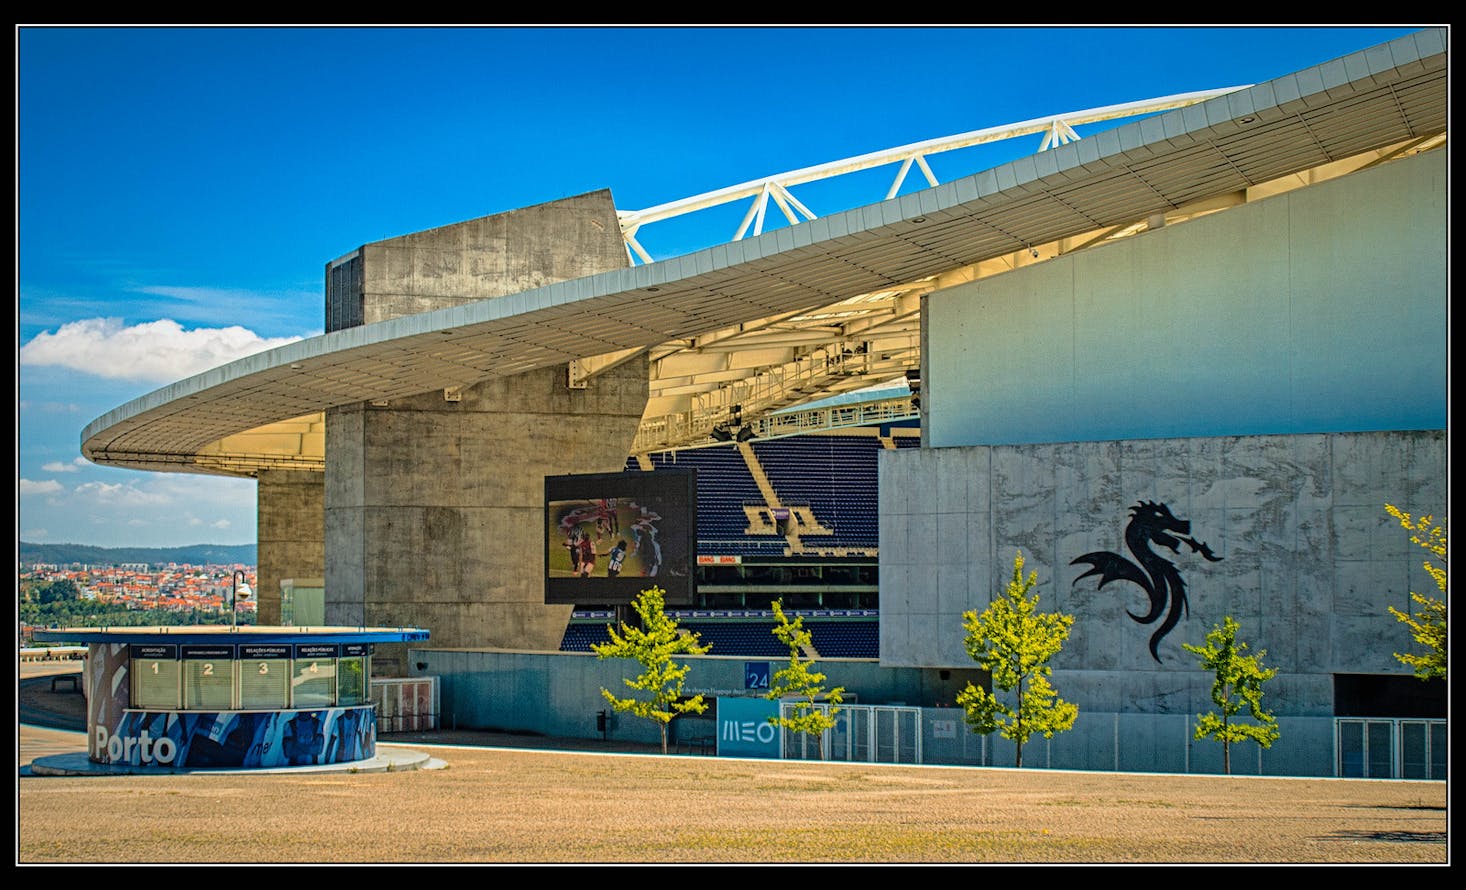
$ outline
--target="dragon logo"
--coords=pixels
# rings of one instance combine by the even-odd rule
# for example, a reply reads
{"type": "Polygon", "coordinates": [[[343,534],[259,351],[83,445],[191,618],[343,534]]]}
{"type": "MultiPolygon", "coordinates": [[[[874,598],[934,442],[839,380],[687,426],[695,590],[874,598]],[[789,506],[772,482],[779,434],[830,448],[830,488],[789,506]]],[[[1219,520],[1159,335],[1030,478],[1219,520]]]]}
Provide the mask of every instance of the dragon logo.
{"type": "Polygon", "coordinates": [[[1184,613],[1189,617],[1185,583],[1175,565],[1152,550],[1150,545],[1158,544],[1177,554],[1182,541],[1208,561],[1215,562],[1223,559],[1214,554],[1206,543],[1191,538],[1190,521],[1176,518],[1165,504],[1142,500],[1130,509],[1131,518],[1125,530],[1125,542],[1135,561],[1110,551],[1089,552],[1071,561],[1071,565],[1088,564],[1091,568],[1074,579],[1074,583],[1092,575],[1100,575],[1098,589],[1113,581],[1130,581],[1148,593],[1150,609],[1144,616],[1126,612],[1132,619],[1142,624],[1154,623],[1169,608],[1164,620],[1149,640],[1149,650],[1156,662],[1161,661],[1157,652],[1158,642],[1175,627],[1184,613]]]}

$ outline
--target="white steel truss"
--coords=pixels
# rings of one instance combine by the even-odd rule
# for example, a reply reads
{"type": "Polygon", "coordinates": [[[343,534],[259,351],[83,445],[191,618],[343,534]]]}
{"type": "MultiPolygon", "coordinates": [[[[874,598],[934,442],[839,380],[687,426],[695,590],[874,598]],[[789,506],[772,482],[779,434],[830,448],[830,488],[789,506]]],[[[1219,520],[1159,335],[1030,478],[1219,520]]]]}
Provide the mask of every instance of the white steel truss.
{"type": "Polygon", "coordinates": [[[748,198],[753,198],[731,240],[738,241],[751,234],[755,236],[763,233],[768,204],[771,198],[791,225],[818,217],[792,194],[791,187],[897,163],[901,164],[884,197],[887,201],[898,194],[914,163],[919,168],[930,188],[940,184],[928,163],[927,157],[964,148],[1042,133],[1040,152],[1081,138],[1074,126],[1142,116],[1188,106],[1247,87],[1236,86],[1214,90],[1198,91],[1047,116],[919,142],[753,180],[641,210],[617,212],[630,261],[655,262],[636,237],[643,226],[748,198]]]}

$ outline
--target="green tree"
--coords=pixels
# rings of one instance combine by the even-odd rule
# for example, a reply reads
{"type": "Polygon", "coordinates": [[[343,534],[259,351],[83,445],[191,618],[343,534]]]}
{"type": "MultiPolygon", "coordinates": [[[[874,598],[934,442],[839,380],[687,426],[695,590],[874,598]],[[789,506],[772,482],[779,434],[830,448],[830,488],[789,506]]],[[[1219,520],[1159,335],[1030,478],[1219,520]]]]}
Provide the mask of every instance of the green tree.
{"type": "Polygon", "coordinates": [[[1412,591],[1409,597],[1419,608],[1413,615],[1390,606],[1388,611],[1399,621],[1409,626],[1416,642],[1425,648],[1424,655],[1395,653],[1397,659],[1412,669],[1421,680],[1447,679],[1447,588],[1448,538],[1445,519],[1437,526],[1430,514],[1417,518],[1388,504],[1384,507],[1411,535],[1411,540],[1441,561],[1441,566],[1427,560],[1422,564],[1440,591],[1440,598],[1425,596],[1412,591]]]}
{"type": "Polygon", "coordinates": [[[789,697],[799,698],[794,704],[795,715],[787,717],[781,715],[768,718],[770,723],[788,730],[812,736],[816,740],[819,759],[824,760],[824,733],[834,727],[843,697],[844,687],[836,687],[827,691],[823,686],[826,674],[812,670],[814,659],[800,657],[811,649],[812,635],[803,626],[802,615],[789,620],[782,607],[782,599],[771,603],[777,623],[771,632],[789,649],[789,664],[774,674],[767,699],[776,701],[789,697]]]}
{"type": "Polygon", "coordinates": [[[38,601],[43,605],[60,602],[75,601],[81,599],[81,593],[74,581],[70,579],[59,579],[49,583],[39,589],[38,601]]]}
{"type": "Polygon", "coordinates": [[[965,721],[974,733],[989,734],[996,731],[1017,745],[1016,767],[1022,768],[1023,744],[1037,732],[1047,739],[1072,727],[1078,715],[1077,705],[1060,699],[1050,683],[1050,659],[1060,651],[1074,620],[1073,615],[1037,612],[1039,594],[1027,595],[1037,583],[1037,572],[1023,578],[1024,560],[1020,549],[1015,556],[1013,575],[1005,595],[994,599],[980,616],[974,609],[964,612],[965,646],[969,656],[990,674],[992,688],[1014,694],[1012,707],[999,701],[993,693],[971,683],[955,699],[965,710],[965,721]]]}
{"type": "Polygon", "coordinates": [[[665,613],[665,591],[658,586],[641,591],[631,605],[641,619],[639,627],[622,624],[619,631],[608,626],[610,642],[591,646],[599,659],[625,658],[637,661],[644,670],[637,678],[623,680],[626,686],[640,694],[621,699],[603,687],[601,693],[617,712],[629,712],[635,716],[653,721],[659,726],[662,754],[668,752],[668,725],[674,717],[687,713],[703,713],[708,706],[701,694],[683,700],[682,691],[690,666],[676,662],[676,655],[706,653],[712,646],[699,643],[697,634],[680,631],[674,619],[665,613]]]}
{"type": "Polygon", "coordinates": [[[1276,676],[1278,670],[1262,668],[1261,661],[1267,650],[1260,650],[1254,655],[1247,655],[1248,643],[1235,640],[1239,625],[1233,617],[1225,615],[1223,623],[1208,633],[1205,646],[1182,644],[1184,649],[1200,657],[1202,668],[1215,674],[1210,698],[1219,710],[1198,716],[1194,738],[1198,740],[1209,738],[1223,743],[1224,772],[1230,775],[1230,746],[1250,739],[1266,750],[1280,735],[1275,716],[1261,707],[1262,684],[1276,676]],[[1246,723],[1235,720],[1244,708],[1255,723],[1246,723]]]}

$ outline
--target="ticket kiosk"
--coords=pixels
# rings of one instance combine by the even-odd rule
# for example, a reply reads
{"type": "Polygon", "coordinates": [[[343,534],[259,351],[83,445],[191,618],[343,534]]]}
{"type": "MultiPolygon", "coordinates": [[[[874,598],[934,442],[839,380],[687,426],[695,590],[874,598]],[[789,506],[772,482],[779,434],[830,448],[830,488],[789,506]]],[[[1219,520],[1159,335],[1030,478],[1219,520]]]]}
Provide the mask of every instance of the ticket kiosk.
{"type": "Polygon", "coordinates": [[[376,756],[377,715],[370,696],[371,656],[374,644],[427,640],[427,630],[408,628],[198,626],[188,627],[37,629],[36,640],[87,644],[83,680],[87,703],[88,758],[93,762],[165,770],[177,768],[261,768],[348,763],[376,756]]]}

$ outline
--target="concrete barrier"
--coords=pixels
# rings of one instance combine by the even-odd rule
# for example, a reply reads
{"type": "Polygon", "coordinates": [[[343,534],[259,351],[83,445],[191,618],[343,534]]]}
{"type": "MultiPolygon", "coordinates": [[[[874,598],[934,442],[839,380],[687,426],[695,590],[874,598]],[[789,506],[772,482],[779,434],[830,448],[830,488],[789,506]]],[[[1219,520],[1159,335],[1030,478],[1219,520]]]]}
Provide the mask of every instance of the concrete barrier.
{"type": "Polygon", "coordinates": [[[74,660],[84,659],[87,653],[87,647],[81,646],[59,646],[55,647],[27,647],[19,649],[19,660],[23,662],[30,661],[41,661],[74,660]]]}

